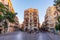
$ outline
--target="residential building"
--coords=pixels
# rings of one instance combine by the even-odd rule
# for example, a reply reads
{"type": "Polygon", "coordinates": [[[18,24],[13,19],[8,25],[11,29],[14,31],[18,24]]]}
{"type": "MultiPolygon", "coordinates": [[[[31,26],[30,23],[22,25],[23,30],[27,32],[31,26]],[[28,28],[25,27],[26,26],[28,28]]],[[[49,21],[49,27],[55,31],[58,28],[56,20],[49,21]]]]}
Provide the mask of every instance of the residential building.
{"type": "Polygon", "coordinates": [[[8,26],[8,31],[7,32],[19,31],[20,27],[19,20],[18,22],[18,17],[16,16],[14,20],[16,21],[12,23],[10,22],[8,22],[9,28],[8,26]]]}
{"type": "Polygon", "coordinates": [[[58,15],[59,17],[60,13],[57,11],[56,6],[51,6],[53,7],[49,7],[46,12],[45,19],[45,23],[46,27],[48,27],[52,29],[52,31],[54,27],[55,29],[55,26],[58,21],[57,22],[57,17],[58,15]]]}
{"type": "MultiPolygon", "coordinates": [[[[6,33],[15,31],[19,30],[20,26],[19,24],[18,17],[16,15],[14,19],[16,21],[14,22],[13,23],[8,21],[9,20],[6,20],[8,25],[8,28],[5,28],[5,30],[3,24],[5,23],[1,22],[0,23],[0,33],[6,33]]],[[[2,2],[7,8],[8,6],[9,11],[13,12],[14,13],[15,13],[12,5],[11,0],[0,0],[0,2],[2,2]]],[[[1,11],[0,13],[1,15],[1,11]]]]}
{"type": "Polygon", "coordinates": [[[39,22],[38,11],[37,9],[29,8],[30,9],[26,9],[24,12],[24,29],[26,29],[26,28],[31,30],[38,29],[39,25],[39,22]]]}

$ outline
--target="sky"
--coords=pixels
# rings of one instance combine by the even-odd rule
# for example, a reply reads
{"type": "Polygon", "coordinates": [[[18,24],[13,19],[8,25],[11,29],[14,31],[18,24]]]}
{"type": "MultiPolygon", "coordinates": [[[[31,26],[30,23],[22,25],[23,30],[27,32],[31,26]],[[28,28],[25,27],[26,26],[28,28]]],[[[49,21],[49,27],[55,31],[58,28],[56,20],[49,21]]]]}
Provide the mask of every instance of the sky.
{"type": "Polygon", "coordinates": [[[13,7],[15,11],[15,12],[19,13],[17,14],[19,21],[19,23],[22,23],[24,20],[24,10],[26,9],[33,8],[38,9],[39,21],[41,24],[43,22],[45,17],[46,11],[48,7],[53,6],[54,2],[53,1],[55,0],[11,0],[13,7]]]}

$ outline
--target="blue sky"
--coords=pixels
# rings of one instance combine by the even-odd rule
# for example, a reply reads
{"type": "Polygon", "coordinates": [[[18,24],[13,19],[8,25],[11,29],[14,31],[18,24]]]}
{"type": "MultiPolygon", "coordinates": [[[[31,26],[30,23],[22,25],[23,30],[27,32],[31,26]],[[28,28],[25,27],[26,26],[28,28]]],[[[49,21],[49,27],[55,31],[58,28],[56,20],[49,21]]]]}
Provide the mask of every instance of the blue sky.
{"type": "Polygon", "coordinates": [[[19,22],[22,23],[24,19],[24,10],[26,9],[33,8],[38,9],[39,13],[39,20],[41,24],[43,22],[45,17],[44,17],[46,13],[46,9],[50,6],[52,6],[54,2],[52,1],[54,0],[11,0],[12,2],[13,7],[15,11],[15,12],[19,13],[17,15],[19,19],[19,22]]]}

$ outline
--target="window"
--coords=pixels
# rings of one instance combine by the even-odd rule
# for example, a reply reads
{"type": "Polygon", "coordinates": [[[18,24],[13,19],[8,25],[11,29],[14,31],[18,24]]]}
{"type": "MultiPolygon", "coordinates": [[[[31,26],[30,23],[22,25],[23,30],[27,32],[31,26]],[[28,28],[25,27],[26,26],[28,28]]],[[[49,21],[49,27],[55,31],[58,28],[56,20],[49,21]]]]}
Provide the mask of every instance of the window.
{"type": "Polygon", "coordinates": [[[29,14],[32,15],[32,13],[29,14]]]}
{"type": "Polygon", "coordinates": [[[4,4],[8,5],[8,1],[7,0],[3,0],[4,2],[4,4]]]}
{"type": "Polygon", "coordinates": [[[34,20],[34,22],[37,22],[37,20],[34,20]]]}
{"type": "Polygon", "coordinates": [[[32,22],[32,20],[29,21],[32,22]]]}
{"type": "Polygon", "coordinates": [[[28,26],[28,24],[25,25],[28,26]]]}
{"type": "Polygon", "coordinates": [[[34,26],[37,26],[35,23],[34,26]]]}
{"type": "Polygon", "coordinates": [[[32,23],[30,23],[30,26],[32,26],[32,23]]]}
{"type": "Polygon", "coordinates": [[[54,15],[58,15],[58,12],[56,11],[55,10],[54,15]]]}

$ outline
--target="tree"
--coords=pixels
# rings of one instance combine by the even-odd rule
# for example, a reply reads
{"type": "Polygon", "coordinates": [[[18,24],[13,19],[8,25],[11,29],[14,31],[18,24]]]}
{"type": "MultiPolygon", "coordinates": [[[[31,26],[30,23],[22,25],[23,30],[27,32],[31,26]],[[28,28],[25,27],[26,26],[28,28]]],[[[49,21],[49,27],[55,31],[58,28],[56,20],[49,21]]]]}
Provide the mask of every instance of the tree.
{"type": "Polygon", "coordinates": [[[55,27],[56,30],[60,30],[60,16],[58,16],[58,22],[55,27]]]}
{"type": "Polygon", "coordinates": [[[55,27],[56,30],[60,30],[60,24],[57,24],[55,27]]]}
{"type": "MultiPolygon", "coordinates": [[[[54,0],[54,4],[55,2],[54,6],[56,6],[57,11],[60,12],[60,0],[54,0]]],[[[60,16],[57,15],[57,20],[58,22],[55,27],[56,30],[60,30],[60,16]]]]}
{"type": "Polygon", "coordinates": [[[54,0],[55,5],[54,3],[55,6],[59,4],[60,4],[60,0],[54,0]]]}
{"type": "Polygon", "coordinates": [[[14,19],[16,15],[17,14],[10,12],[12,11],[8,11],[5,17],[10,21],[8,22],[14,22],[15,20],[14,19]]]}
{"type": "Polygon", "coordinates": [[[0,14],[0,23],[2,21],[4,17],[0,14]]]}
{"type": "Polygon", "coordinates": [[[8,7],[5,6],[7,5],[5,5],[0,2],[0,13],[1,11],[0,18],[0,22],[1,22],[5,23],[2,25],[4,25],[4,29],[7,28],[8,28],[8,20],[10,22],[14,22],[15,20],[14,19],[16,15],[16,14],[10,11],[9,11],[8,7]]]}
{"type": "Polygon", "coordinates": [[[60,13],[60,0],[54,0],[54,4],[55,2],[54,6],[56,6],[56,8],[60,13]]]}

